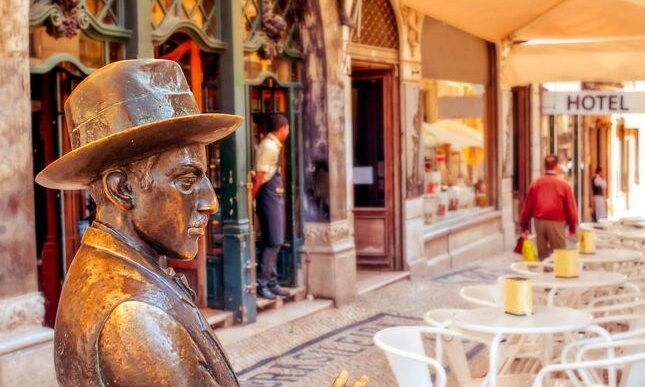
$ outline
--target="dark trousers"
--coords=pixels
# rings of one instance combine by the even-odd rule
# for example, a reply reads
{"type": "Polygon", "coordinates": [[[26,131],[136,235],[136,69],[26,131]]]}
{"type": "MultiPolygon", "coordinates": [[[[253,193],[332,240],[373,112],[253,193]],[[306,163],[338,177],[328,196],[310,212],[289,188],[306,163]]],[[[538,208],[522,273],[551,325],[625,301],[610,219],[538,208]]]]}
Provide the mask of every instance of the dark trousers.
{"type": "Polygon", "coordinates": [[[552,254],[554,249],[559,249],[566,248],[566,226],[565,222],[535,219],[534,221],[537,243],[538,256],[541,261],[552,254]]]}
{"type": "Polygon", "coordinates": [[[258,275],[257,282],[259,287],[272,287],[277,285],[277,273],[276,268],[278,255],[281,245],[265,245],[262,249],[260,265],[261,269],[258,275]]]}
{"type": "Polygon", "coordinates": [[[263,245],[260,260],[261,269],[258,274],[257,279],[257,283],[259,287],[272,287],[277,285],[277,272],[276,267],[278,254],[281,246],[284,242],[284,200],[281,194],[278,192],[282,190],[282,179],[279,173],[276,173],[269,181],[263,184],[258,193],[256,200],[258,218],[261,228],[263,245]]]}

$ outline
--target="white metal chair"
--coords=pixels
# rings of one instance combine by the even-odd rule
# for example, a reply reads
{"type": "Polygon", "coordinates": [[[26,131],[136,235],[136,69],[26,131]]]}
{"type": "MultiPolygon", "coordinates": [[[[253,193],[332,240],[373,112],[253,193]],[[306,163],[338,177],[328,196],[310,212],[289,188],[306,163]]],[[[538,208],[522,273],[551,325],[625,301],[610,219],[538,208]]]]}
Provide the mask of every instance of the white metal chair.
{"type": "MultiPolygon", "coordinates": [[[[453,329],[449,327],[457,314],[465,309],[449,308],[440,308],[438,309],[434,309],[429,311],[424,314],[424,322],[432,327],[445,328],[453,329]]],[[[467,332],[461,331],[461,333],[468,337],[471,341],[489,345],[492,341],[493,335],[474,332],[467,332]]]]}
{"type": "Polygon", "coordinates": [[[424,314],[424,320],[427,325],[434,327],[438,327],[445,328],[450,325],[454,318],[456,314],[463,311],[465,309],[453,308],[440,308],[438,309],[434,309],[429,311],[424,314]]]}
{"type": "Polygon", "coordinates": [[[461,298],[473,306],[482,307],[494,307],[503,305],[501,300],[502,294],[499,284],[494,285],[472,285],[461,288],[459,294],[461,298]]]}
{"type": "Polygon", "coordinates": [[[635,330],[645,327],[645,293],[641,292],[631,292],[627,288],[625,293],[609,295],[595,298],[586,305],[585,310],[591,313],[594,317],[594,324],[602,325],[611,332],[612,328],[607,324],[613,324],[620,323],[627,326],[629,330],[635,330]]]}
{"type": "Polygon", "coordinates": [[[617,367],[621,367],[620,387],[641,387],[645,385],[645,329],[641,329],[626,332],[609,336],[601,330],[596,329],[602,336],[579,340],[568,344],[563,348],[561,363],[553,364],[543,368],[538,374],[533,383],[533,387],[541,387],[545,385],[545,379],[547,375],[556,372],[565,372],[571,384],[577,387],[582,385],[589,386],[607,386],[616,387],[618,382],[617,367]],[[575,361],[569,361],[569,354],[575,354],[575,361]]]}
{"type": "MultiPolygon", "coordinates": [[[[408,326],[402,326],[383,329],[375,334],[374,339],[376,346],[384,351],[390,366],[400,387],[433,386],[429,366],[435,373],[437,386],[443,386],[447,381],[447,376],[442,366],[444,353],[452,371],[460,386],[481,385],[484,379],[473,379],[471,375],[465,348],[463,344],[473,340],[470,336],[462,332],[440,327],[408,326]],[[434,356],[428,356],[425,352],[422,335],[431,335],[434,339],[434,356]]],[[[509,386],[527,385],[534,375],[528,374],[512,374],[498,377],[500,385],[509,386]]],[[[491,353],[490,356],[497,356],[497,353],[491,353]]]]}
{"type": "MultiPolygon", "coordinates": [[[[407,386],[432,387],[433,383],[428,366],[433,370],[436,377],[436,386],[443,387],[447,384],[447,375],[440,361],[426,355],[421,334],[426,333],[436,333],[451,332],[443,328],[439,328],[408,326],[387,328],[376,333],[374,337],[375,345],[385,352],[387,359],[399,386],[407,386]]],[[[440,340],[438,340],[437,358],[441,359],[441,351],[440,340]]]]}

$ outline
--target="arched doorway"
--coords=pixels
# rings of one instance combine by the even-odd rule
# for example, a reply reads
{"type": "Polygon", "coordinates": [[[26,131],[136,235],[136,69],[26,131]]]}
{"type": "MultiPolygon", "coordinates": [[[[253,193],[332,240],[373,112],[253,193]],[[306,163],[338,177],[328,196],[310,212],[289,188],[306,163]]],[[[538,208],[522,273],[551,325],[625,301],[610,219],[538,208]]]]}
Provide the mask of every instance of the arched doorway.
{"type": "Polygon", "coordinates": [[[370,270],[402,270],[402,255],[400,251],[400,169],[398,76],[395,71],[398,60],[399,39],[395,14],[388,0],[363,0],[360,10],[359,23],[353,34],[348,50],[352,56],[352,92],[351,96],[353,136],[354,232],[358,268],[370,270]]]}

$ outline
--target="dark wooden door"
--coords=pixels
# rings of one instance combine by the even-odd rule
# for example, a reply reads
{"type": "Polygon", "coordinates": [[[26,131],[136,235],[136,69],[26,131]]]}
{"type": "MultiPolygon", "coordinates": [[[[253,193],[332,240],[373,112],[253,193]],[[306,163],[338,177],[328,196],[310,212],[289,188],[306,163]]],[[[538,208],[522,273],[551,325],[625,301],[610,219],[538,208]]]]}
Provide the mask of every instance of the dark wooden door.
{"type": "MultiPolygon", "coordinates": [[[[79,247],[83,232],[93,219],[93,203],[86,190],[64,191],[48,189],[34,183],[36,222],[36,241],[39,273],[39,285],[45,299],[45,325],[50,326],[54,325],[64,274],[71,263],[79,247]]],[[[71,150],[71,145],[64,114],[64,102],[85,75],[68,63],[62,63],[46,74],[31,74],[33,162],[34,176],[52,162],[71,150]]]]}
{"type": "Polygon", "coordinates": [[[360,268],[391,270],[395,268],[394,184],[395,174],[393,126],[392,75],[390,69],[376,71],[354,71],[352,79],[353,137],[354,211],[354,224],[357,262],[360,268]]]}
{"type": "Polygon", "coordinates": [[[531,138],[530,134],[531,120],[531,116],[530,112],[531,108],[531,86],[517,87],[512,89],[513,101],[513,132],[514,154],[513,161],[514,165],[513,182],[513,187],[514,195],[517,200],[517,210],[519,214],[522,211],[531,180],[531,138]]]}

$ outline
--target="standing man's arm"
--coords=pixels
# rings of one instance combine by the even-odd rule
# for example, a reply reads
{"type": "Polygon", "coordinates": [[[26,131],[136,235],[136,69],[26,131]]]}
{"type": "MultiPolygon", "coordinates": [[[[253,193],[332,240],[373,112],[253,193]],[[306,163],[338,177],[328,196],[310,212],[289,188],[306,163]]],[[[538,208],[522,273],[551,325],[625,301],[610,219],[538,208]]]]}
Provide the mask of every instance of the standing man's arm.
{"type": "Polygon", "coordinates": [[[272,154],[271,149],[269,149],[265,138],[260,144],[257,149],[255,161],[255,173],[253,185],[253,199],[255,199],[262,185],[265,181],[265,176],[270,172],[272,165],[274,165],[276,158],[272,154]]]}
{"type": "Polygon", "coordinates": [[[567,188],[565,191],[565,207],[566,214],[565,214],[569,228],[569,235],[574,235],[575,234],[578,221],[578,215],[577,206],[572,191],[571,187],[567,183],[567,188]]]}
{"type": "Polygon", "coordinates": [[[265,172],[263,171],[256,170],[255,173],[254,178],[252,196],[253,194],[253,199],[255,199],[260,188],[263,183],[265,172]]]}

